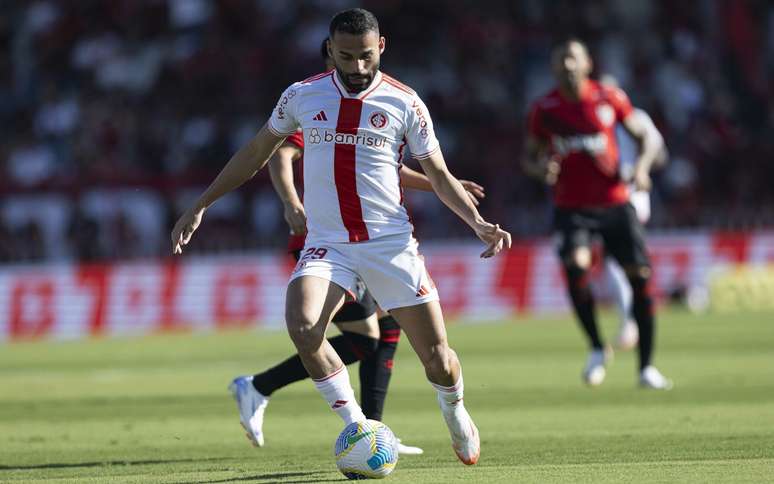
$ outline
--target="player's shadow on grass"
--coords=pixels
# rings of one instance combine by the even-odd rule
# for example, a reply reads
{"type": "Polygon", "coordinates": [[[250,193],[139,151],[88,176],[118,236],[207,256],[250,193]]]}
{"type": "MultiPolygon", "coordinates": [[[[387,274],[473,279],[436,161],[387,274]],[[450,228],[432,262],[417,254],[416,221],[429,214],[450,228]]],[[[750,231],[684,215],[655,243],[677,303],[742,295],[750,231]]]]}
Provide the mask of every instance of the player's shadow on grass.
{"type": "Polygon", "coordinates": [[[203,481],[198,481],[204,484],[221,484],[237,482],[254,482],[262,484],[301,484],[312,483],[335,482],[342,482],[345,478],[335,479],[323,478],[322,475],[327,475],[330,473],[317,471],[310,471],[308,472],[295,472],[273,473],[231,478],[219,480],[203,481]],[[289,478],[306,478],[299,480],[284,480],[289,478]],[[315,475],[321,476],[315,478],[315,475]]]}
{"type": "Polygon", "coordinates": [[[81,468],[111,466],[128,466],[151,465],[177,463],[212,461],[226,460],[229,458],[224,457],[220,458],[194,459],[178,459],[156,460],[121,460],[94,462],[68,463],[52,463],[32,465],[4,465],[0,464],[0,471],[7,470],[27,470],[46,469],[69,468],[81,468]]]}

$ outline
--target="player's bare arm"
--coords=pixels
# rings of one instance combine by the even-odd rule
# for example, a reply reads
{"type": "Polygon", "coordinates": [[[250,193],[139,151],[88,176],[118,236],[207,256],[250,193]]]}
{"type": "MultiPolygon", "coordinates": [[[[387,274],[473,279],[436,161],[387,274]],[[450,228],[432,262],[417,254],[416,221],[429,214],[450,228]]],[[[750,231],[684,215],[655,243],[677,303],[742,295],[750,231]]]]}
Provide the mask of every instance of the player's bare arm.
{"type": "Polygon", "coordinates": [[[560,170],[560,164],[554,157],[550,156],[550,151],[546,143],[530,135],[527,139],[526,150],[525,156],[522,159],[522,168],[527,175],[537,179],[549,185],[555,184],[560,170]]]}
{"type": "Polygon", "coordinates": [[[649,191],[651,187],[650,170],[658,158],[663,148],[664,143],[647,128],[642,120],[637,115],[629,115],[623,120],[622,124],[625,130],[639,143],[640,147],[639,154],[635,166],[633,177],[633,181],[637,189],[642,190],[649,191]]]}
{"type": "MultiPolygon", "coordinates": [[[[433,188],[428,178],[423,174],[404,165],[400,167],[400,179],[402,187],[423,191],[432,192],[433,188]]],[[[485,198],[485,192],[484,187],[474,182],[467,180],[459,180],[473,204],[479,206],[479,199],[485,198]]]]}
{"type": "Polygon", "coordinates": [[[200,224],[205,210],[220,197],[240,186],[255,175],[259,170],[265,166],[271,156],[280,144],[284,141],[285,137],[276,136],[264,125],[254,138],[234,154],[215,179],[205,191],[197,200],[180,218],[175,225],[171,234],[173,253],[178,254],[182,253],[182,247],[188,243],[193,233],[200,224]]]}
{"type": "Polygon", "coordinates": [[[440,149],[428,157],[419,161],[436,194],[446,205],[469,225],[480,239],[489,246],[481,255],[484,259],[495,255],[505,248],[511,248],[511,236],[509,232],[500,229],[499,225],[485,221],[467,195],[463,185],[449,172],[440,149]]]}
{"type": "Polygon", "coordinates": [[[304,234],[306,230],[306,216],[303,205],[297,192],[294,184],[293,163],[302,157],[303,153],[302,149],[292,143],[286,142],[281,145],[270,159],[268,167],[272,184],[274,189],[283,203],[284,211],[284,217],[292,234],[304,234]]]}

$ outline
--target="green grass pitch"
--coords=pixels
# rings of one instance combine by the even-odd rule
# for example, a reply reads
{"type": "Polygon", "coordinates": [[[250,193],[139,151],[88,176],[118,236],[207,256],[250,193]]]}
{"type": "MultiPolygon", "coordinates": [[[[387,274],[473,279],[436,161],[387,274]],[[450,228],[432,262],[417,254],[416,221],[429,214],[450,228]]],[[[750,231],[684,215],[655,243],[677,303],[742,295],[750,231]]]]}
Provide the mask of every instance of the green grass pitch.
{"type": "MultiPolygon", "coordinates": [[[[578,377],[586,355],[582,338],[572,319],[527,319],[483,325],[450,325],[450,340],[463,360],[467,406],[482,432],[482,453],[478,466],[464,467],[455,457],[432,390],[405,338],[401,344],[385,411],[385,422],[407,443],[424,447],[424,456],[403,456],[388,481],[417,483],[432,482],[774,482],[774,315],[752,313],[696,316],[678,311],[661,312],[656,363],[677,385],[670,393],[643,391],[636,386],[634,354],[618,352],[603,387],[586,389],[578,377]]],[[[0,347],[0,482],[270,483],[342,482],[332,456],[333,443],[342,425],[307,381],[276,392],[267,410],[266,447],[256,450],[246,441],[226,386],[233,376],[259,370],[288,355],[292,347],[284,332],[245,331],[206,335],[166,335],[135,339],[62,343],[24,343],[0,347]]],[[[612,338],[615,324],[609,316],[604,318],[605,334],[612,338]]]]}

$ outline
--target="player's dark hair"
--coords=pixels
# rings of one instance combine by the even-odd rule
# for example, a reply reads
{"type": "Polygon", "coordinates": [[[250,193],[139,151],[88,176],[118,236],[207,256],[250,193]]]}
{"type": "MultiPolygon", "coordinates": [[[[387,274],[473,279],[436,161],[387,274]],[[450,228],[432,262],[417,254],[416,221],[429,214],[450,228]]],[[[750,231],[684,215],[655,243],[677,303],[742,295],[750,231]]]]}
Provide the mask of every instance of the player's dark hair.
{"type": "Polygon", "coordinates": [[[371,31],[379,33],[379,27],[378,22],[373,13],[361,8],[356,8],[345,10],[338,13],[332,18],[329,29],[330,38],[334,36],[335,32],[342,32],[355,35],[361,35],[371,31]]]}
{"type": "Polygon", "coordinates": [[[553,43],[551,48],[551,52],[556,52],[559,48],[563,49],[568,48],[571,43],[577,43],[582,46],[587,53],[591,53],[588,44],[577,36],[570,36],[568,37],[564,37],[553,43]]]}
{"type": "Polygon", "coordinates": [[[330,37],[326,37],[322,42],[320,51],[323,61],[327,61],[329,57],[329,55],[327,45],[329,38],[330,37]]]}

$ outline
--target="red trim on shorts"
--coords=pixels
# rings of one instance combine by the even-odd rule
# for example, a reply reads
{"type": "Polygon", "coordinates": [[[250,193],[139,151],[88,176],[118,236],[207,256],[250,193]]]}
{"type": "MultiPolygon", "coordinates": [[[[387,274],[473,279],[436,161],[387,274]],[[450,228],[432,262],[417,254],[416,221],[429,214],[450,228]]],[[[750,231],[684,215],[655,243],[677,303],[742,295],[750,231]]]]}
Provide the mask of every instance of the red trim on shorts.
{"type": "MultiPolygon", "coordinates": [[[[342,220],[349,234],[349,242],[357,242],[369,240],[367,228],[363,219],[362,209],[359,196],[357,192],[356,175],[356,144],[340,144],[336,143],[334,150],[334,177],[342,220]]],[[[363,104],[362,100],[351,98],[341,98],[339,113],[336,129],[336,133],[347,134],[357,136],[363,104]]]]}

